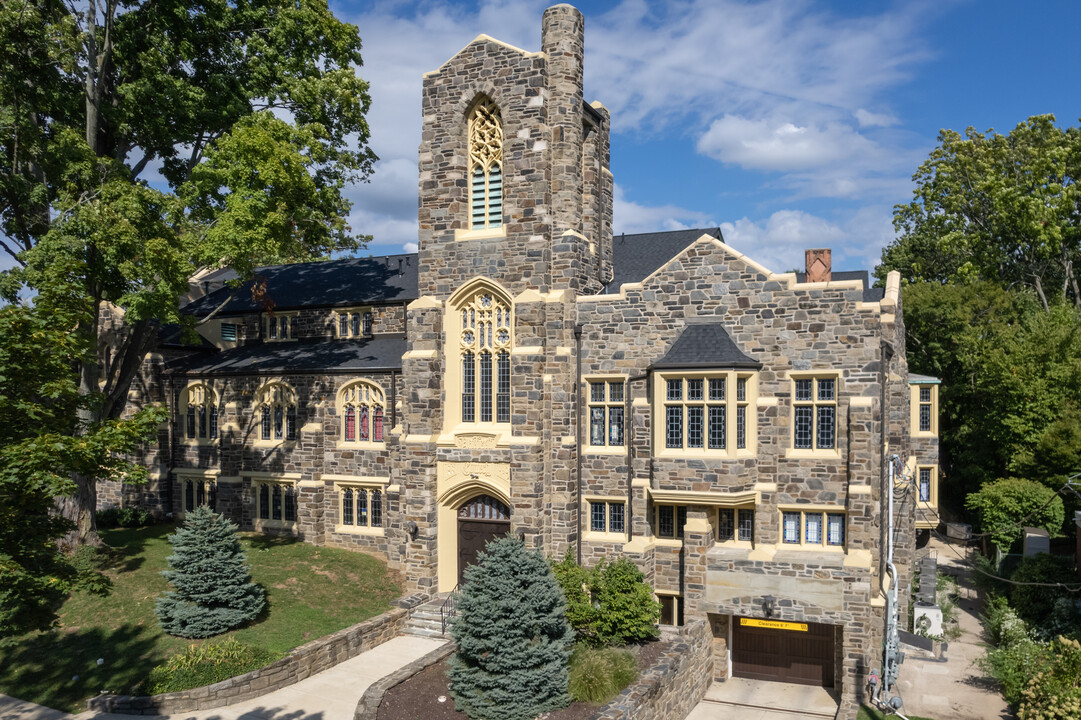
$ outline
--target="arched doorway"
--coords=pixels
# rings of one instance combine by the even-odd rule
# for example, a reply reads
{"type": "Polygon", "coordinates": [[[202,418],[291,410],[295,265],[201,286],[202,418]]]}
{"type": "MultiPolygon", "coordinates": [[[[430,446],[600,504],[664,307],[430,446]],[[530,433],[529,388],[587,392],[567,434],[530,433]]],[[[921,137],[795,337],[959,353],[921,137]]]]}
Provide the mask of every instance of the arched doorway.
{"type": "Polygon", "coordinates": [[[458,583],[463,581],[465,568],[476,562],[479,552],[483,551],[489,541],[505,535],[510,529],[510,508],[498,499],[489,495],[477,495],[460,506],[457,513],[458,551],[458,583]]]}

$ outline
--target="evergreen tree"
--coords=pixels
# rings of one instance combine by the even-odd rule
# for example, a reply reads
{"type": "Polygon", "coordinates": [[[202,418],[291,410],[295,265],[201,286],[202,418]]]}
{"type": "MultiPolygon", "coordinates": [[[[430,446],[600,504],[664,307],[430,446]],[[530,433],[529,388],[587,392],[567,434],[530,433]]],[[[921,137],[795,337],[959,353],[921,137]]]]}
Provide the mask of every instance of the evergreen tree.
{"type": "Polygon", "coordinates": [[[161,573],[177,588],[158,599],[155,609],[162,627],[169,634],[191,638],[201,638],[223,633],[255,618],[265,606],[264,590],[251,581],[244,552],[236,535],[237,526],[206,507],[200,507],[188,513],[183,528],[168,537],[175,553],[166,559],[172,569],[161,573]]]}
{"type": "Polygon", "coordinates": [[[458,615],[451,631],[459,649],[450,666],[450,690],[457,708],[476,720],[525,720],[568,705],[568,666],[573,634],[565,616],[566,602],[549,566],[539,552],[529,552],[517,538],[507,537],[490,542],[477,564],[467,569],[461,595],[457,603],[458,615]]]}

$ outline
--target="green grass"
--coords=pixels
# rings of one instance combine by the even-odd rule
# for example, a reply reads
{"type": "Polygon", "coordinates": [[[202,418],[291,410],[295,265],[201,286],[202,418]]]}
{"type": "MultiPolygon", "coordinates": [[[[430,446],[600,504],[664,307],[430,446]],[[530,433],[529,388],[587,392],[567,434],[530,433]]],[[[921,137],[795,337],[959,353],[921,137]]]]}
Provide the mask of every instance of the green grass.
{"type": "MultiPolygon", "coordinates": [[[[856,720],[886,720],[889,718],[896,718],[896,715],[886,715],[877,709],[864,705],[860,709],[856,720]]],[[[910,720],[928,720],[930,719],[917,716],[907,715],[910,720]]]]}
{"type": "MultiPolygon", "coordinates": [[[[70,712],[84,711],[86,699],[103,691],[139,694],[149,671],[193,642],[163,634],[152,611],[157,597],[170,587],[160,574],[171,551],[166,536],[176,529],[171,524],[144,528],[103,530],[103,541],[113,549],[106,570],[113,587],[106,598],[76,591],[59,610],[60,622],[55,630],[20,637],[12,647],[0,647],[0,692],[70,712]]],[[[301,644],[385,612],[401,593],[395,578],[381,561],[361,553],[309,545],[287,538],[242,533],[254,581],[267,590],[267,608],[254,623],[217,637],[230,638],[280,656],[301,644]]]]}

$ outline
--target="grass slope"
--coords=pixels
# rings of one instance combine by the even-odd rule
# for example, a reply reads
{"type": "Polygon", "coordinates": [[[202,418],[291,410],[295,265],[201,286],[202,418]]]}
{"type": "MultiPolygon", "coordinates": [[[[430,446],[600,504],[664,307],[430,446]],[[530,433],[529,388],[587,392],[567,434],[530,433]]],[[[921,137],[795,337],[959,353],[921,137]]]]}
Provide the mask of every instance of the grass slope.
{"type": "MultiPolygon", "coordinates": [[[[172,654],[182,651],[191,641],[163,634],[153,611],[156,598],[169,587],[159,572],[167,568],[166,557],[172,552],[166,537],[176,528],[171,524],[146,528],[106,530],[101,536],[114,551],[106,573],[114,585],[106,598],[77,591],[60,609],[60,626],[51,632],[31,634],[18,639],[13,647],[0,647],[0,692],[62,710],[79,712],[85,709],[85,700],[103,690],[137,694],[149,671],[172,654]]],[[[251,625],[220,635],[282,655],[296,646],[387,611],[401,592],[395,578],[381,561],[366,555],[338,549],[317,547],[286,538],[242,533],[253,579],[267,590],[267,610],[251,625]]]]}

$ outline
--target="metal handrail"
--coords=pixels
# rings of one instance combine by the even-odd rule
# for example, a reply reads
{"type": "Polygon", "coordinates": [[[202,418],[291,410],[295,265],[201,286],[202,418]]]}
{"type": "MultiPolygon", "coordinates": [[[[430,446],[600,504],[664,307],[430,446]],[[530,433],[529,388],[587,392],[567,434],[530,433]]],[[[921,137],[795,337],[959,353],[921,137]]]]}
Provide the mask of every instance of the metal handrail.
{"type": "Polygon", "coordinates": [[[456,616],[456,601],[459,590],[459,585],[456,585],[442,604],[440,608],[441,626],[441,634],[445,635],[450,619],[456,616]]]}

